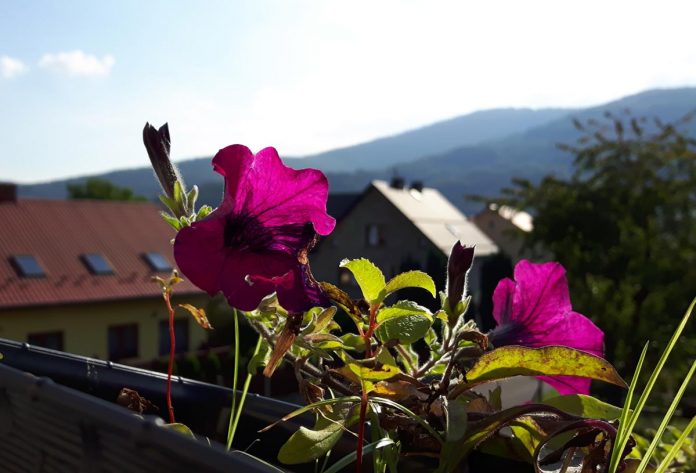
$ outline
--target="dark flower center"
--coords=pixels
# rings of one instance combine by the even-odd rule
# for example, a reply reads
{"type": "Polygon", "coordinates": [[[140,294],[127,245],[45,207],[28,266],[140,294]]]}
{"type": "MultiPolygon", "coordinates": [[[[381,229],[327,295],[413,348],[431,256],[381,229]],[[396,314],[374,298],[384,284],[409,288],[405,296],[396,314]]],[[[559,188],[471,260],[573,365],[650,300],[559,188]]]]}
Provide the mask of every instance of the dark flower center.
{"type": "Polygon", "coordinates": [[[227,216],[224,229],[224,243],[225,247],[240,249],[248,249],[255,252],[262,252],[268,249],[273,240],[273,236],[272,232],[269,228],[264,226],[255,218],[246,214],[227,216]]]}

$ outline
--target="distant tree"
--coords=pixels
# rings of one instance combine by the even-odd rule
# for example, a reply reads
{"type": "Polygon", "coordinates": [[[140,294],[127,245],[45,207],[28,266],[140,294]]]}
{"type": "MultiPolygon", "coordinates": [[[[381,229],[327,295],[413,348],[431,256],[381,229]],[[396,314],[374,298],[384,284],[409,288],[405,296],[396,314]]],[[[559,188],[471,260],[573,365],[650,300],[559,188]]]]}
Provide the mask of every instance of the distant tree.
{"type": "MultiPolygon", "coordinates": [[[[607,356],[628,376],[632,371],[647,339],[662,348],[652,350],[653,355],[660,352],[696,292],[696,141],[682,132],[690,116],[671,124],[624,115],[620,117],[607,113],[604,120],[575,121],[582,135],[577,144],[560,147],[574,155],[572,175],[568,178],[546,176],[537,185],[527,180],[513,180],[513,187],[503,190],[504,202],[530,211],[534,216],[534,228],[527,238],[528,248],[542,247],[551,252],[567,269],[573,305],[576,310],[591,317],[605,331],[607,356]]],[[[693,355],[696,350],[692,338],[678,345],[682,355],[693,355]]],[[[694,322],[690,324],[688,338],[696,333],[694,322]]]]}
{"type": "Polygon", "coordinates": [[[139,195],[135,195],[131,189],[117,186],[106,180],[97,178],[90,178],[82,183],[72,184],[67,184],[67,190],[70,199],[90,199],[105,200],[128,201],[146,201],[147,199],[139,195]]]}

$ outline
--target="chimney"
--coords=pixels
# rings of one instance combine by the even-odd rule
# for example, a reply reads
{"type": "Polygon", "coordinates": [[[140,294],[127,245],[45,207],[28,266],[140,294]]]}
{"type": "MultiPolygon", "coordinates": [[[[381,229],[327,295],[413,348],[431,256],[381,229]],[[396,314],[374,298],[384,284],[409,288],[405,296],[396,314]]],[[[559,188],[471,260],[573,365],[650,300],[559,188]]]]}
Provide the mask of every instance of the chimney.
{"type": "Polygon", "coordinates": [[[0,182],[0,203],[9,202],[15,203],[17,200],[17,185],[13,183],[4,183],[0,182]]]}
{"type": "Polygon", "coordinates": [[[410,186],[411,189],[420,192],[422,192],[424,188],[424,185],[422,181],[413,181],[410,186]]]}
{"type": "Polygon", "coordinates": [[[391,187],[395,189],[404,189],[405,185],[405,181],[403,177],[395,176],[391,179],[390,186],[391,187]]]}

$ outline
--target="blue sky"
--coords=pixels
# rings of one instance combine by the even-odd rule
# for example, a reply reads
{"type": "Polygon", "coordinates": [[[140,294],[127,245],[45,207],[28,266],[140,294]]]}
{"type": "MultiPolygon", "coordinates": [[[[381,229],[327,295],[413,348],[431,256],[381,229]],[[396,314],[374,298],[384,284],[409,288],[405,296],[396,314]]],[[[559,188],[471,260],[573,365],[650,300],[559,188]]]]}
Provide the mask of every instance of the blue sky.
{"type": "Polygon", "coordinates": [[[692,37],[696,3],[681,1],[449,1],[198,1],[0,1],[0,181],[33,182],[148,164],[140,134],[144,122],[170,122],[175,160],[212,154],[227,144],[243,143],[254,149],[273,145],[284,155],[302,155],[360,142],[480,109],[508,106],[527,107],[594,105],[649,88],[696,85],[696,44],[692,37]]]}

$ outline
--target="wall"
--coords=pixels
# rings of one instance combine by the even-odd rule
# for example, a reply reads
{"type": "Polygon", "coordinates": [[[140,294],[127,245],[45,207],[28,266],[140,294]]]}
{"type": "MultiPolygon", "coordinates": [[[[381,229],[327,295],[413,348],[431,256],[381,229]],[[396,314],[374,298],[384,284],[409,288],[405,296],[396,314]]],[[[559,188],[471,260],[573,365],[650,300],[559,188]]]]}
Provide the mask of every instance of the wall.
{"type": "MultiPolygon", "coordinates": [[[[108,360],[107,328],[112,325],[138,323],[138,360],[148,360],[159,356],[159,322],[169,318],[162,298],[150,298],[138,300],[114,301],[100,303],[76,304],[53,307],[0,310],[0,337],[23,342],[27,340],[27,334],[56,331],[63,331],[64,351],[108,360]]],[[[196,349],[207,337],[205,331],[197,325],[186,311],[177,309],[176,318],[186,318],[189,322],[189,349],[196,349]]],[[[184,302],[204,307],[209,299],[207,295],[174,297],[174,304],[184,302]]]]}
{"type": "Polygon", "coordinates": [[[351,211],[339,222],[334,232],[323,240],[317,250],[310,255],[310,261],[313,273],[317,280],[330,282],[336,284],[338,279],[340,261],[345,258],[352,259],[362,257],[369,259],[383,271],[387,279],[399,272],[402,261],[411,260],[422,268],[426,268],[428,252],[442,253],[400,212],[376,189],[370,188],[351,211]],[[378,224],[383,242],[378,246],[368,246],[366,240],[366,228],[368,224],[378,224]]]}

